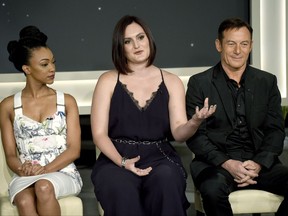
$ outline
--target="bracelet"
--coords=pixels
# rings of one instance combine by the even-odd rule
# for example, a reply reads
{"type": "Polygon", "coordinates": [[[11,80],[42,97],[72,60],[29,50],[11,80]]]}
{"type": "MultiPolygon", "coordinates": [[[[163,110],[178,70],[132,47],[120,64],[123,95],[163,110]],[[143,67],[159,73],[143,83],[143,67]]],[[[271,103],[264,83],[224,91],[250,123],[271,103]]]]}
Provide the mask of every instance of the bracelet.
{"type": "Polygon", "coordinates": [[[126,162],[127,157],[126,159],[126,157],[122,157],[121,163],[121,167],[124,168],[125,168],[126,162]]]}

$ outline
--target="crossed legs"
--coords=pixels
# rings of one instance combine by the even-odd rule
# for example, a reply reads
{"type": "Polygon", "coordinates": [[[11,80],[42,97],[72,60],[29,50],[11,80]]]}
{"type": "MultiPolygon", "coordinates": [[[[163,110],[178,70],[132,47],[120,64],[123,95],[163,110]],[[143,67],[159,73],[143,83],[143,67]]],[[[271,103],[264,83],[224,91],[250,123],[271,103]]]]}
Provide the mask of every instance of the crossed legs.
{"type": "Polygon", "coordinates": [[[60,207],[58,202],[55,196],[54,188],[51,182],[43,179],[38,181],[33,185],[29,187],[18,193],[15,197],[14,202],[17,207],[20,216],[32,216],[49,215],[54,216],[61,215],[60,207]]]}

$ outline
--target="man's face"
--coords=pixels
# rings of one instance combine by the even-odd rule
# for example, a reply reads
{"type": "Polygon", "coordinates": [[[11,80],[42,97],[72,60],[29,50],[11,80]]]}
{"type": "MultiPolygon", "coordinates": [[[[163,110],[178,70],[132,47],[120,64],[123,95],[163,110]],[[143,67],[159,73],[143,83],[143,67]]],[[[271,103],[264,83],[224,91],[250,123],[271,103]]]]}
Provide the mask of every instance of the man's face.
{"type": "Polygon", "coordinates": [[[243,28],[235,29],[230,29],[223,32],[223,40],[221,41],[220,42],[218,38],[215,43],[217,51],[221,54],[221,62],[224,68],[228,69],[230,71],[238,71],[242,69],[244,70],[246,66],[249,55],[252,49],[252,43],[251,35],[249,31],[246,27],[241,27],[243,28]]]}

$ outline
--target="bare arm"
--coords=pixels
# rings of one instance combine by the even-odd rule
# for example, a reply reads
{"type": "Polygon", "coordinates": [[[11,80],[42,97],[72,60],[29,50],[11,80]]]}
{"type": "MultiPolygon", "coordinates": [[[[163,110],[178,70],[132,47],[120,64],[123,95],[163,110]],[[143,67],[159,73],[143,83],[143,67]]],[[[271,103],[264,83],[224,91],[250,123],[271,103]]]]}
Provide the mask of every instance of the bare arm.
{"type": "Polygon", "coordinates": [[[185,106],[185,92],[183,84],[179,77],[173,74],[166,73],[165,81],[169,92],[169,113],[171,129],[173,136],[176,141],[185,141],[192,136],[193,136],[204,119],[208,118],[210,116],[214,113],[216,109],[216,105],[210,105],[209,107],[209,102],[207,97],[204,103],[204,107],[202,109],[196,108],[196,112],[188,122],[187,118],[185,106]]]}
{"type": "Polygon", "coordinates": [[[14,112],[13,103],[13,96],[10,96],[2,101],[0,104],[0,121],[1,137],[6,160],[8,167],[15,173],[20,176],[24,175],[22,171],[18,169],[20,168],[22,164],[18,157],[17,152],[16,144],[14,136],[13,127],[14,112]]]}
{"type": "MultiPolygon", "coordinates": [[[[108,136],[108,127],[109,117],[110,103],[111,99],[117,79],[117,73],[114,71],[103,73],[100,77],[95,88],[92,101],[91,114],[91,126],[92,130],[93,140],[95,144],[100,150],[104,154],[112,161],[117,165],[121,167],[122,156],[121,156],[108,136]]],[[[126,160],[125,168],[136,174],[141,176],[149,174],[152,168],[150,166],[146,169],[140,169],[135,167],[135,163],[141,158],[137,157],[126,160]]]]}
{"type": "Polygon", "coordinates": [[[108,125],[109,119],[110,101],[113,93],[113,89],[116,83],[116,77],[111,73],[106,73],[100,76],[97,83],[93,94],[91,110],[91,126],[94,144],[100,149],[100,151],[113,161],[113,162],[119,166],[121,166],[121,161],[122,157],[116,149],[108,136],[108,125]],[[114,84],[112,83],[114,79],[114,84]]]}

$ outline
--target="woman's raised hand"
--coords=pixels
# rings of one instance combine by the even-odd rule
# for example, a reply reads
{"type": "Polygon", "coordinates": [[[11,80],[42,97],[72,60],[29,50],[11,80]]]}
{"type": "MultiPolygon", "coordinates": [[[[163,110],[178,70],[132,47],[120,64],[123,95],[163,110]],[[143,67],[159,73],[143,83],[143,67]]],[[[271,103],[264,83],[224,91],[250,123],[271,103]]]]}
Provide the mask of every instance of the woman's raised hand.
{"type": "Polygon", "coordinates": [[[216,110],[216,104],[214,105],[210,105],[209,107],[209,99],[207,98],[205,98],[204,105],[202,109],[198,109],[200,108],[197,106],[195,112],[195,113],[192,118],[196,121],[201,121],[211,116],[216,110]]]}

